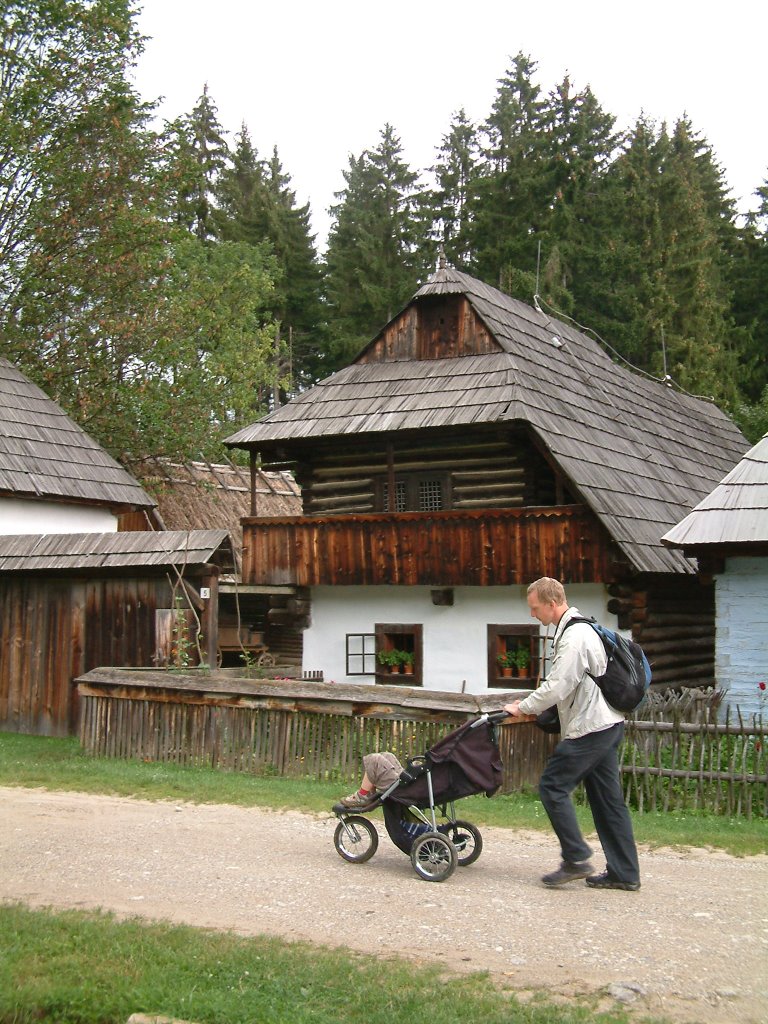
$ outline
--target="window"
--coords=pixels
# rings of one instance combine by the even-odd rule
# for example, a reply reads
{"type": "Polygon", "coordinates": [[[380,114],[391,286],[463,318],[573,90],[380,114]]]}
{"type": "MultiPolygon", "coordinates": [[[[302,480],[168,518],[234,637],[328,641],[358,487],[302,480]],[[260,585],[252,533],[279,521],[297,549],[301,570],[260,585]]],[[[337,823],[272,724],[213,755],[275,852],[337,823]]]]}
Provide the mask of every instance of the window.
{"type": "Polygon", "coordinates": [[[510,624],[511,625],[489,625],[487,642],[488,652],[488,686],[506,689],[534,688],[541,677],[544,660],[544,638],[540,634],[539,626],[510,624]]]}
{"type": "MultiPolygon", "coordinates": [[[[440,511],[451,507],[450,475],[446,473],[415,473],[411,474],[398,474],[395,481],[395,512],[417,511],[424,512],[440,511]]],[[[387,479],[381,478],[379,485],[379,510],[389,512],[389,485],[387,479]]]]}
{"type": "Polygon", "coordinates": [[[376,639],[375,634],[346,634],[346,674],[350,676],[359,675],[375,675],[376,669],[376,639]]]}
{"type": "MultiPolygon", "coordinates": [[[[395,493],[394,512],[405,512],[407,508],[406,489],[404,481],[395,481],[395,493]]],[[[389,496],[389,487],[388,483],[384,483],[382,492],[383,498],[383,511],[390,511],[389,496]]]]}
{"type": "Polygon", "coordinates": [[[423,682],[422,624],[376,624],[376,682],[382,684],[401,684],[411,686],[421,686],[423,682]]]}

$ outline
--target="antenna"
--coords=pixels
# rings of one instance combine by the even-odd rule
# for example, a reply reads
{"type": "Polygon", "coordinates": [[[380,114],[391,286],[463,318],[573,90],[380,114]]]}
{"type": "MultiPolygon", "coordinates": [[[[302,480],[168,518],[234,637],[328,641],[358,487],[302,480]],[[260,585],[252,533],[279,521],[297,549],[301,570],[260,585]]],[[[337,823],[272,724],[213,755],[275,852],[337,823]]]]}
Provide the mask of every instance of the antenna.
{"type": "Polygon", "coordinates": [[[667,368],[667,360],[665,340],[664,326],[662,322],[661,327],[661,340],[663,363],[663,372],[665,381],[668,377],[667,368]]]}
{"type": "Polygon", "coordinates": [[[536,277],[535,294],[537,297],[539,293],[540,260],[541,256],[541,239],[538,240],[537,251],[536,277]]]}

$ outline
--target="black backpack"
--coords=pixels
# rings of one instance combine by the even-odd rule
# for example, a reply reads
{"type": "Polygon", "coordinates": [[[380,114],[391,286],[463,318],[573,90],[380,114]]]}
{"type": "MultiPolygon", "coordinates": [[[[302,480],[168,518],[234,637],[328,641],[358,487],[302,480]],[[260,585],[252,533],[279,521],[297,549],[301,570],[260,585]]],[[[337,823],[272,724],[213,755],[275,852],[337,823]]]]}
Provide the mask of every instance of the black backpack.
{"type": "Polygon", "coordinates": [[[580,622],[589,624],[599,636],[603,644],[608,662],[605,673],[600,676],[590,675],[611,707],[620,712],[631,712],[639,706],[649,689],[652,673],[647,659],[640,645],[616,632],[601,625],[592,618],[573,616],[564,627],[563,632],[573,624],[580,622]]]}

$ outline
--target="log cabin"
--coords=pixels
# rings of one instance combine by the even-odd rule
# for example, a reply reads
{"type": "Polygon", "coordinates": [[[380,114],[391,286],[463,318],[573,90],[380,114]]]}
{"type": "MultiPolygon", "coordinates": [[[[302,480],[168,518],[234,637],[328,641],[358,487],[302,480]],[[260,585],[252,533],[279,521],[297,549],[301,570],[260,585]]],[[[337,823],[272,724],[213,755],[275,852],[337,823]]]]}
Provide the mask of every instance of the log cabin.
{"type": "Polygon", "coordinates": [[[546,669],[547,643],[527,612],[526,585],[543,574],[561,579],[579,610],[633,634],[650,655],[656,686],[699,686],[713,683],[714,607],[712,587],[697,579],[695,562],[661,544],[661,538],[738,460],[748,446],[735,425],[712,403],[615,362],[599,342],[540,305],[527,305],[460,271],[442,265],[351,364],[224,442],[250,452],[252,469],[292,470],[302,492],[302,515],[243,519],[243,583],[273,592],[269,617],[304,628],[303,667],[336,681],[390,683],[472,693],[535,686],[546,669]]]}

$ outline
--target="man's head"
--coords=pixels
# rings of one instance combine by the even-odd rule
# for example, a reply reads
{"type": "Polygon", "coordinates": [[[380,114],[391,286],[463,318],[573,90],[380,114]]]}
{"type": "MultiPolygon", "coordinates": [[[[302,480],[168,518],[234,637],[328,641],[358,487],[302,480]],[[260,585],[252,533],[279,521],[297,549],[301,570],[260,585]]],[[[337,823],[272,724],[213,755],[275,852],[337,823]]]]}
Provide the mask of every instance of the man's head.
{"type": "Polygon", "coordinates": [[[533,582],[528,588],[527,599],[531,614],[544,626],[558,623],[568,607],[564,588],[558,580],[546,576],[533,582]]]}

